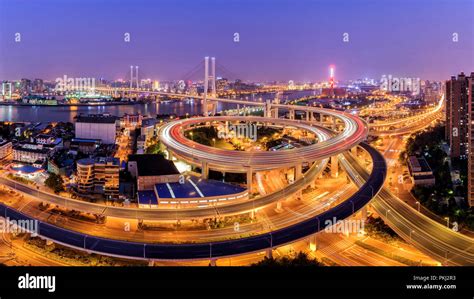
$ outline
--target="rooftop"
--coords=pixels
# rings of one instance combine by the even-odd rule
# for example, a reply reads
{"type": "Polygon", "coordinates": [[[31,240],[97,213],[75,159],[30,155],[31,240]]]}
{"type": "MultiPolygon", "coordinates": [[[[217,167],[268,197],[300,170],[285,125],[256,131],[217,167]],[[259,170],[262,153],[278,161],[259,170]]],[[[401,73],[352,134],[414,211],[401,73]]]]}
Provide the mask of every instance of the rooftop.
{"type": "Polygon", "coordinates": [[[138,200],[139,204],[148,205],[157,205],[158,203],[158,199],[157,199],[154,191],[138,191],[138,200]]]}
{"type": "Polygon", "coordinates": [[[142,127],[144,127],[153,126],[157,124],[158,120],[155,118],[146,118],[142,120],[142,127]]]}
{"type": "Polygon", "coordinates": [[[77,164],[85,166],[85,165],[102,164],[110,163],[113,165],[118,165],[120,164],[120,160],[118,158],[110,157],[97,157],[95,158],[87,158],[81,159],[77,161],[77,164]]]}
{"type": "Polygon", "coordinates": [[[2,146],[7,144],[11,141],[7,140],[0,138],[0,146],[2,146]]]}
{"type": "Polygon", "coordinates": [[[155,154],[145,154],[141,155],[130,155],[128,160],[136,162],[137,164],[138,176],[152,176],[171,175],[180,174],[180,173],[172,161],[168,160],[161,155],[155,154]]]}
{"type": "Polygon", "coordinates": [[[76,117],[76,122],[81,123],[103,123],[114,124],[118,118],[115,116],[108,114],[93,114],[85,115],[81,114],[77,116],[76,117]]]}
{"type": "Polygon", "coordinates": [[[94,139],[78,138],[72,138],[71,141],[73,143],[86,143],[95,144],[99,144],[101,143],[101,139],[94,139]]]}
{"type": "Polygon", "coordinates": [[[155,188],[159,198],[189,198],[210,197],[237,194],[245,191],[245,188],[235,185],[219,181],[206,179],[201,179],[193,177],[189,177],[183,184],[177,183],[166,183],[156,184],[155,188]]]}
{"type": "Polygon", "coordinates": [[[432,171],[428,163],[424,157],[409,156],[409,165],[412,172],[430,172],[432,171]]]}

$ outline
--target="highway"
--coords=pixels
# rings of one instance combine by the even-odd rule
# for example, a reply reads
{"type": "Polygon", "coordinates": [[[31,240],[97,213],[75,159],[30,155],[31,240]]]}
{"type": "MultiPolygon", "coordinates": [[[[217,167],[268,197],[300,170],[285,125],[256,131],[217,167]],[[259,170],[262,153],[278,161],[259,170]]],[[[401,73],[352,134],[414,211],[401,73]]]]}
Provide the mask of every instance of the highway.
{"type": "Polygon", "coordinates": [[[198,208],[186,208],[178,209],[174,208],[156,209],[147,209],[120,207],[104,205],[67,198],[37,190],[30,187],[4,177],[0,177],[0,183],[16,190],[27,194],[49,203],[68,209],[107,216],[132,219],[159,220],[177,220],[190,219],[204,217],[215,217],[217,213],[222,216],[223,215],[246,213],[275,202],[289,197],[303,189],[314,181],[319,174],[325,169],[328,159],[314,163],[306,173],[292,184],[285,188],[264,196],[258,197],[249,201],[239,202],[218,206],[213,206],[198,208]]]}
{"type": "MultiPolygon", "coordinates": [[[[209,259],[261,251],[284,245],[307,237],[326,228],[322,225],[328,221],[332,221],[334,217],[339,220],[349,217],[367,204],[382,187],[385,179],[387,167],[383,156],[367,144],[362,143],[360,146],[370,154],[373,162],[373,169],[366,182],[350,198],[331,209],[317,216],[309,218],[297,224],[265,234],[233,240],[209,243],[167,244],[148,244],[122,241],[100,238],[64,229],[45,222],[39,222],[39,235],[64,245],[92,252],[114,256],[140,259],[175,260],[198,259],[209,259]]],[[[31,219],[27,216],[0,203],[0,215],[15,220],[24,220],[31,219]]]]}
{"type": "Polygon", "coordinates": [[[89,220],[72,218],[60,215],[58,210],[54,208],[43,210],[39,208],[37,200],[30,200],[29,196],[24,197],[30,202],[26,205],[21,201],[10,202],[10,207],[38,220],[43,221],[71,230],[100,237],[128,241],[151,243],[157,242],[162,243],[185,243],[190,241],[197,242],[210,242],[241,238],[247,236],[256,235],[292,225],[329,209],[350,197],[357,189],[354,184],[341,177],[337,179],[328,179],[332,182],[341,182],[335,186],[324,186],[325,193],[319,188],[311,192],[303,193],[301,200],[287,200],[283,202],[280,209],[276,209],[274,205],[256,211],[254,221],[249,222],[244,219],[241,224],[238,217],[231,220],[239,222],[239,230],[235,229],[233,223],[223,228],[208,229],[204,226],[191,228],[193,226],[184,224],[179,228],[173,228],[174,223],[162,224],[158,227],[153,222],[154,228],[138,229],[138,221],[132,221],[128,219],[109,218],[105,224],[98,224],[93,221],[93,216],[89,220]],[[130,231],[123,231],[127,222],[130,226],[130,231]],[[345,185],[343,189],[337,187],[345,185]]]}
{"type": "MultiPolygon", "coordinates": [[[[421,251],[435,259],[450,265],[474,265],[474,239],[468,237],[460,233],[454,231],[418,212],[414,209],[391,193],[388,189],[384,187],[373,200],[371,204],[380,216],[396,233],[421,251]]],[[[346,170],[352,168],[355,171],[346,171],[357,186],[361,186],[370,175],[367,171],[352,155],[344,155],[347,162],[346,170]]]]}
{"type": "Polygon", "coordinates": [[[386,121],[378,123],[373,123],[369,125],[370,135],[374,136],[395,135],[402,135],[407,134],[423,129],[428,126],[434,121],[443,118],[443,113],[442,109],[444,104],[444,95],[443,95],[435,108],[431,109],[424,113],[406,118],[401,119],[393,121],[386,121]]]}
{"type": "MultiPolygon", "coordinates": [[[[170,208],[144,209],[108,206],[67,198],[44,192],[5,178],[0,178],[0,183],[38,198],[46,202],[69,209],[95,214],[122,218],[154,220],[180,220],[207,217],[213,217],[217,214],[222,215],[245,213],[289,197],[303,189],[314,181],[319,174],[323,171],[328,161],[324,156],[332,156],[344,150],[348,150],[366,137],[367,129],[364,122],[353,116],[347,117],[343,113],[330,111],[326,113],[338,115],[342,118],[348,128],[342,133],[330,139],[330,134],[328,129],[320,127],[315,127],[289,120],[267,119],[273,122],[303,126],[318,135],[321,142],[311,146],[301,148],[302,152],[297,149],[278,152],[261,152],[262,160],[258,163],[277,163],[284,158],[285,163],[294,165],[296,161],[301,161],[302,154],[308,155],[308,159],[320,160],[312,165],[308,171],[288,187],[273,193],[256,198],[250,201],[232,203],[224,205],[198,208],[170,208]],[[273,154],[279,154],[279,160],[272,158],[273,154]],[[292,158],[286,159],[285,155],[292,158]]],[[[260,157],[260,153],[238,152],[217,149],[197,144],[191,144],[199,147],[205,158],[206,150],[217,151],[224,156],[224,160],[231,165],[234,171],[236,167],[236,155],[248,155],[260,157]]],[[[185,119],[193,124],[207,120],[201,118],[185,119]]],[[[247,120],[265,121],[265,118],[255,117],[247,120]]],[[[182,121],[170,123],[172,128],[180,125],[182,121]]],[[[188,150],[184,155],[192,156],[193,152],[188,150]]],[[[224,119],[235,119],[224,117],[224,119]]]]}

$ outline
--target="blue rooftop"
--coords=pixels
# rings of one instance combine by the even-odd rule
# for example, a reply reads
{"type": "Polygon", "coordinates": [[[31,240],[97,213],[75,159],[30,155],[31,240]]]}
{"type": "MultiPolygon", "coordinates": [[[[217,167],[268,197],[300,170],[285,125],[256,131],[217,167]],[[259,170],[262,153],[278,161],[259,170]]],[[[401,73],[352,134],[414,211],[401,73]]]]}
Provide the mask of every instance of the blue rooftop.
{"type": "Polygon", "coordinates": [[[28,174],[34,173],[38,171],[41,171],[41,169],[35,167],[30,165],[23,165],[21,166],[15,167],[11,167],[11,170],[16,172],[20,172],[28,174]]]}
{"type": "Polygon", "coordinates": [[[167,183],[156,184],[155,187],[159,198],[189,198],[210,197],[240,193],[246,190],[245,188],[227,183],[214,180],[209,180],[189,177],[184,184],[176,183],[167,183]]]}
{"type": "Polygon", "coordinates": [[[196,178],[190,178],[197,186],[205,196],[216,196],[240,193],[246,190],[245,188],[235,185],[219,181],[213,180],[207,180],[196,178]]]}
{"type": "Polygon", "coordinates": [[[138,200],[139,204],[148,205],[156,205],[158,204],[158,200],[156,196],[154,191],[138,191],[138,200]]]}

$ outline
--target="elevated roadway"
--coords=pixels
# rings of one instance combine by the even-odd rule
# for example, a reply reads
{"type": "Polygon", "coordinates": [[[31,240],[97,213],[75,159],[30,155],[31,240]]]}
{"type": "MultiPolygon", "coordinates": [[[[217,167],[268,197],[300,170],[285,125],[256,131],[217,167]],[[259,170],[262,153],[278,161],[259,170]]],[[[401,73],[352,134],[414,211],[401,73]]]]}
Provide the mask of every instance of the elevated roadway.
{"type": "MultiPolygon", "coordinates": [[[[437,260],[450,265],[474,265],[474,239],[454,231],[418,212],[414,209],[391,193],[385,186],[375,197],[371,204],[384,221],[399,235],[418,249],[428,255],[437,260]]],[[[363,166],[351,155],[345,154],[345,167],[348,174],[357,186],[363,186],[371,176],[363,166]]]]}
{"type": "MultiPolygon", "coordinates": [[[[354,214],[368,203],[382,187],[386,176],[387,167],[383,156],[367,144],[362,143],[361,147],[369,153],[373,162],[373,168],[365,183],[350,198],[331,209],[294,225],[264,234],[256,236],[226,241],[207,243],[163,244],[130,242],[101,238],[64,229],[45,222],[39,222],[39,235],[43,237],[64,245],[90,252],[128,258],[152,260],[173,260],[214,259],[267,250],[306,238],[326,228],[325,223],[331,222],[335,219],[342,220],[354,214]]],[[[0,203],[0,215],[7,217],[12,220],[32,220],[30,217],[0,203]]]]}

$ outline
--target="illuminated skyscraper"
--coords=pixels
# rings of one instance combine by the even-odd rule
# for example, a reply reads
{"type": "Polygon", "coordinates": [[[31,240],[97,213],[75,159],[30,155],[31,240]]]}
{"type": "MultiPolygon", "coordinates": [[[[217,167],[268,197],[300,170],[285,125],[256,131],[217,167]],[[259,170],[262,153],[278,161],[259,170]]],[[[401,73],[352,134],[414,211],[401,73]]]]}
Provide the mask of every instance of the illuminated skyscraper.
{"type": "Polygon", "coordinates": [[[469,77],[463,73],[459,74],[457,78],[454,75],[450,80],[446,81],[446,127],[445,136],[450,148],[450,158],[468,159],[468,178],[467,201],[470,206],[474,206],[474,106],[473,102],[474,98],[473,94],[474,90],[474,71],[469,77]]]}
{"type": "Polygon", "coordinates": [[[474,102],[473,104],[474,98],[474,72],[471,72],[471,76],[468,79],[468,86],[467,90],[468,96],[468,141],[469,148],[468,163],[468,202],[469,206],[474,207],[474,102]]]}
{"type": "Polygon", "coordinates": [[[467,78],[463,72],[456,77],[452,75],[451,80],[446,81],[446,129],[445,133],[446,139],[450,147],[450,158],[459,158],[463,159],[467,158],[468,148],[467,138],[468,130],[468,116],[467,112],[468,106],[468,76],[467,78]]]}

